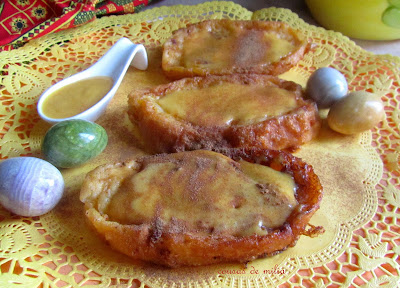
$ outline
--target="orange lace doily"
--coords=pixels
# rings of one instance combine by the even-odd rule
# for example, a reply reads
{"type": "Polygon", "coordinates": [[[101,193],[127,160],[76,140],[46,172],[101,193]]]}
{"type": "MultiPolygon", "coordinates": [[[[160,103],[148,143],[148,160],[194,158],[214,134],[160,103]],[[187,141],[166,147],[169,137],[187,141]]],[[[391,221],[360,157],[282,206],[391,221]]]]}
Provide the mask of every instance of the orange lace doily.
{"type": "Polygon", "coordinates": [[[134,42],[146,44],[149,54],[150,67],[146,72],[130,68],[121,86],[104,115],[98,121],[108,132],[110,141],[105,151],[95,159],[81,167],[62,171],[67,185],[63,199],[54,210],[40,217],[29,218],[16,216],[0,207],[0,287],[142,287],[162,288],[171,287],[335,287],[395,287],[399,285],[400,199],[399,193],[400,139],[400,58],[387,55],[379,56],[368,53],[340,34],[307,24],[289,10],[274,8],[263,9],[253,13],[234,3],[218,1],[188,7],[180,6],[156,8],[132,15],[105,17],[81,27],[52,34],[31,42],[17,50],[0,52],[0,159],[28,155],[39,157],[41,141],[49,126],[39,118],[35,106],[41,93],[52,84],[91,65],[119,38],[128,37],[134,42]],[[246,267],[232,264],[170,270],[135,262],[109,248],[91,229],[84,220],[83,207],[78,198],[80,184],[86,172],[102,162],[122,160],[142,152],[139,138],[126,116],[127,94],[133,89],[167,82],[160,68],[160,45],[170,36],[172,31],[189,23],[209,18],[252,19],[284,21],[306,34],[315,45],[315,52],[307,55],[299,64],[281,77],[293,80],[304,85],[312,72],[319,67],[332,66],[343,72],[348,80],[350,90],[366,90],[380,95],[385,103],[386,119],[373,130],[354,136],[341,136],[324,126],[317,139],[303,146],[296,154],[314,167],[324,187],[325,195],[320,209],[311,220],[311,224],[325,226],[326,233],[316,238],[301,237],[296,246],[276,256],[251,262],[246,267]]]}

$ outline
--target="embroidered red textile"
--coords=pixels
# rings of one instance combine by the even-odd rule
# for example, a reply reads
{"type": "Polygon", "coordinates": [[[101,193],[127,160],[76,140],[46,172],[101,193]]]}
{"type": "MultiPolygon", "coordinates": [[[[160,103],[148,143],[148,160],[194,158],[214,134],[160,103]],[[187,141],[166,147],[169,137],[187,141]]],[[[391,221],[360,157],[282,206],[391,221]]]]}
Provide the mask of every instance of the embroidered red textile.
{"type": "Polygon", "coordinates": [[[92,21],[101,16],[115,14],[121,14],[138,12],[145,6],[149,4],[152,0],[47,0],[0,0],[0,50],[10,50],[21,46],[28,41],[42,36],[46,34],[59,31],[65,29],[79,26],[92,21]]]}

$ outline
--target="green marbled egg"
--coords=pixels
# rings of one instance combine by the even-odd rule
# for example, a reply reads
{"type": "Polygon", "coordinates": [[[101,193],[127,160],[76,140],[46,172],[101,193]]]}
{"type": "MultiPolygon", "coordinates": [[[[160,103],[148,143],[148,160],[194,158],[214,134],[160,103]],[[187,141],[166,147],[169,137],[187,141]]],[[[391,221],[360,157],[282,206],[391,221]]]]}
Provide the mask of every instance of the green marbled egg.
{"type": "Polygon", "coordinates": [[[107,133],[103,127],[95,123],[88,121],[76,119],[72,120],[68,120],[58,123],[49,129],[44,138],[42,146],[42,152],[47,161],[60,168],[69,168],[78,166],[99,155],[107,145],[108,141],[107,133]]]}

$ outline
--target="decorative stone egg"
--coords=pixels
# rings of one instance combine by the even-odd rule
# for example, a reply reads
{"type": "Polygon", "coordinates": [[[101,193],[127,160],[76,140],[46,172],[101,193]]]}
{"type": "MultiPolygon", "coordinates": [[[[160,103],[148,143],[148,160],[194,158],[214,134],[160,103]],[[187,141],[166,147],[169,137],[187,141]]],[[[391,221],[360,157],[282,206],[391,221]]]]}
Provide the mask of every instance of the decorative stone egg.
{"type": "Polygon", "coordinates": [[[348,90],[348,86],[346,78],[337,70],[333,68],[329,67],[324,67],[316,70],[310,77],[307,83],[306,88],[306,93],[308,97],[314,100],[317,104],[319,108],[328,108],[332,105],[337,101],[342,98],[347,94],[348,90]]]}
{"type": "Polygon", "coordinates": [[[23,216],[39,216],[45,214],[55,207],[62,197],[64,189],[64,180],[59,170],[48,162],[38,158],[30,157],[19,157],[3,160],[0,164],[0,203],[8,210],[16,214],[23,216]]]}
{"type": "Polygon", "coordinates": [[[353,134],[362,132],[371,129],[379,123],[383,119],[385,115],[383,102],[381,100],[377,95],[363,91],[358,91],[347,94],[348,95],[337,102],[331,107],[327,117],[328,124],[331,129],[343,134],[353,134]]]}
{"type": "Polygon", "coordinates": [[[42,152],[47,161],[60,168],[69,168],[81,165],[100,154],[105,148],[108,142],[108,137],[104,128],[96,123],[84,120],[74,119],[60,122],[50,128],[44,138],[42,146],[42,152]]]}

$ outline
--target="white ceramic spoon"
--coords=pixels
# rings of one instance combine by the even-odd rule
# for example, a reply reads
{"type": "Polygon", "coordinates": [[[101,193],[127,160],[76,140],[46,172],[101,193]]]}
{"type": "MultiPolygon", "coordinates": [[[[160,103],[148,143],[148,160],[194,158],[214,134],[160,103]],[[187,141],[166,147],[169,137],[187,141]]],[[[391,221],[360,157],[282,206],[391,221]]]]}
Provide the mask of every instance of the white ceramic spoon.
{"type": "Polygon", "coordinates": [[[121,38],[94,64],[87,69],[71,76],[53,85],[44,92],[39,99],[37,106],[37,110],[41,118],[51,124],[55,124],[62,121],[72,119],[81,119],[91,121],[96,121],[104,112],[109,102],[115,94],[120,84],[130,65],[141,70],[146,70],[148,66],[147,52],[142,44],[135,44],[126,38],[121,38]],[[113,78],[113,85],[111,89],[101,100],[91,107],[83,112],[71,117],[58,119],[56,118],[50,118],[43,113],[43,103],[47,97],[57,90],[66,85],[73,83],[77,81],[96,76],[107,76],[113,78]]]}

